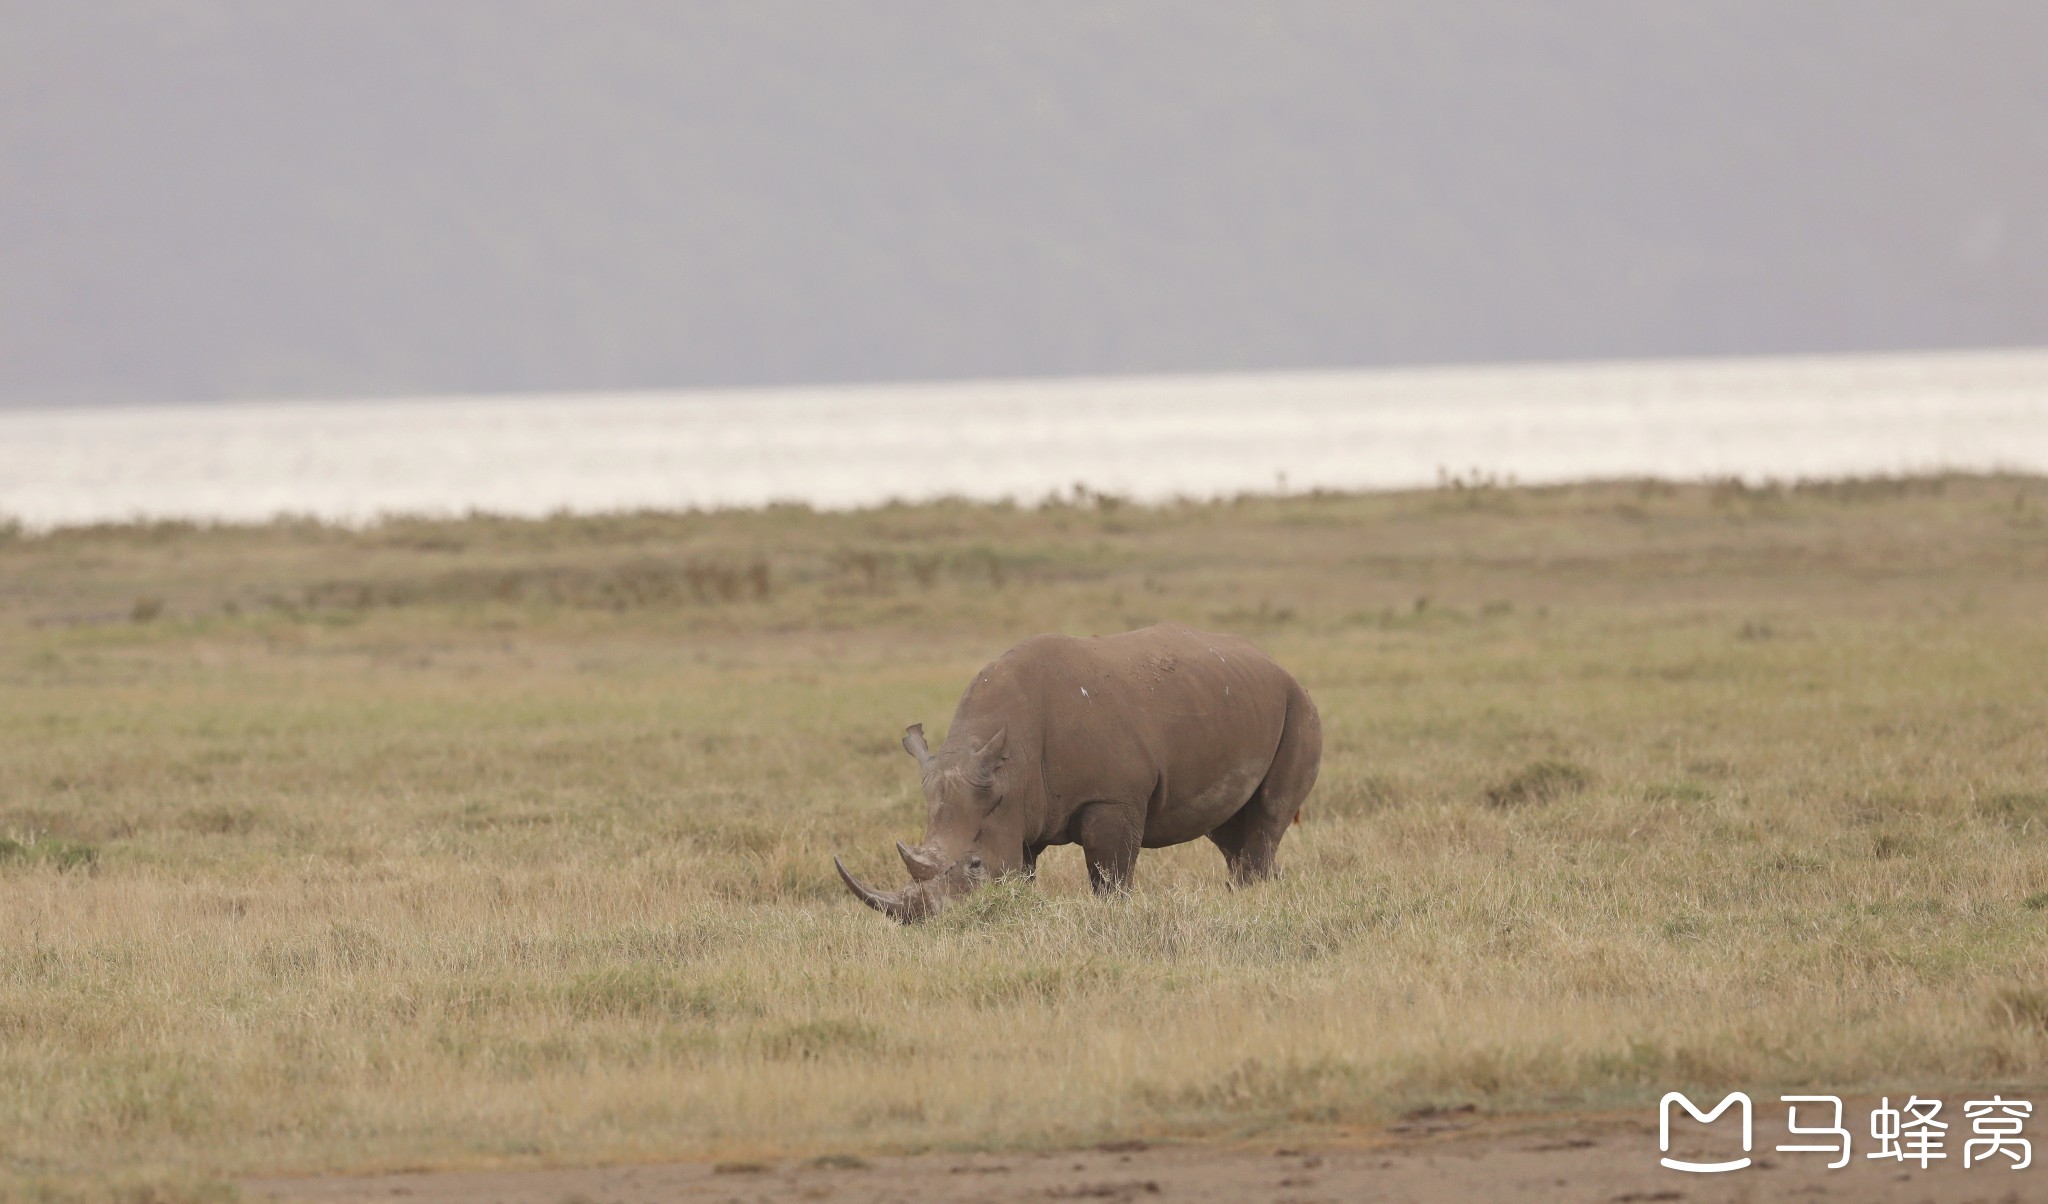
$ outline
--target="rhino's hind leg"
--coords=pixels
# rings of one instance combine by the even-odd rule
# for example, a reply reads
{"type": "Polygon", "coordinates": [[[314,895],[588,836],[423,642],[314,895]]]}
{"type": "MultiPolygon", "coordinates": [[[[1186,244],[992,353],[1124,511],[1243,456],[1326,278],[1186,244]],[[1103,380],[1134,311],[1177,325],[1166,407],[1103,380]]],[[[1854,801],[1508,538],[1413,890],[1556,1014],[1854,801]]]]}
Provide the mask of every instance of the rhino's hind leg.
{"type": "Polygon", "coordinates": [[[1224,854],[1233,885],[1245,885],[1271,877],[1275,873],[1277,852],[1281,840],[1296,818],[1318,775],[1321,747],[1319,717],[1305,693],[1297,691],[1290,701],[1286,726],[1268,773],[1242,809],[1208,835],[1224,854]]]}
{"type": "Polygon", "coordinates": [[[1277,871],[1277,847],[1293,817],[1292,809],[1282,813],[1261,805],[1260,796],[1255,794],[1245,807],[1209,834],[1209,838],[1223,853],[1233,886],[1242,886],[1271,877],[1277,871]]]}

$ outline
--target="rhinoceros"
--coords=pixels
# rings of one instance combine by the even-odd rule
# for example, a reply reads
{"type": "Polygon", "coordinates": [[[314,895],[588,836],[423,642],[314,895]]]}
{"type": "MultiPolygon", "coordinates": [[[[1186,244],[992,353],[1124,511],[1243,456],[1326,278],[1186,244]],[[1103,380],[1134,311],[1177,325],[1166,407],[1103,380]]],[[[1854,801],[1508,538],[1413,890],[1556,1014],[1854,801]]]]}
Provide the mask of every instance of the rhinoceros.
{"type": "Polygon", "coordinates": [[[1309,695],[1289,673],[1245,639],[1167,624],[1100,638],[1037,635],[1018,644],[977,673],[960,700],[942,746],[931,751],[919,723],[909,727],[901,743],[919,764],[927,810],[927,830],[918,847],[896,846],[914,881],[897,892],[872,889],[833,860],[845,884],[863,903],[902,922],[921,921],[984,883],[1007,874],[1035,875],[1037,859],[1048,846],[1080,844],[1097,895],[1127,889],[1140,849],[1170,846],[1206,836],[1222,850],[1233,885],[1254,882],[1274,873],[1276,849],[1317,778],[1321,748],[1320,717],[1309,695]]]}

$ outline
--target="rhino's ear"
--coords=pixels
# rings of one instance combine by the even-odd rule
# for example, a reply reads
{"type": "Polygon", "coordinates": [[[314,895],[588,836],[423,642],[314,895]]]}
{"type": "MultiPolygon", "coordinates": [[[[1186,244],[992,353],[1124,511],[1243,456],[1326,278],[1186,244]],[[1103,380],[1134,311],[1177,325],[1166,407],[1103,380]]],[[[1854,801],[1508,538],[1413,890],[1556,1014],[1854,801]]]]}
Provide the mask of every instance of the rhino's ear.
{"type": "Polygon", "coordinates": [[[921,723],[911,725],[907,728],[902,741],[904,747],[919,763],[921,767],[929,764],[931,757],[923,732],[921,723]]]}
{"type": "Polygon", "coordinates": [[[1006,738],[1007,728],[999,730],[986,742],[974,750],[973,756],[976,765],[983,770],[992,770],[1003,762],[1005,758],[1006,738]]]}

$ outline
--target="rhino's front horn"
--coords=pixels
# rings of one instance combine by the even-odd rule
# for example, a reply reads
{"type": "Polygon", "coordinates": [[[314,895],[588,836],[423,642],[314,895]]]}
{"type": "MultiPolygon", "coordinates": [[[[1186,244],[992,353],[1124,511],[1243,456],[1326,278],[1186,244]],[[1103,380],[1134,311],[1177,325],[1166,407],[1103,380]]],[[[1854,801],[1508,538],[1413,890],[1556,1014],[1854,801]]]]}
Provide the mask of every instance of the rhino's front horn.
{"type": "Polygon", "coordinates": [[[899,892],[895,894],[875,891],[860,881],[847,870],[836,855],[834,861],[835,867],[843,881],[852,893],[868,906],[900,922],[910,922],[911,910],[899,892]]]}
{"type": "Polygon", "coordinates": [[[944,868],[937,858],[924,849],[912,849],[898,840],[895,847],[914,881],[921,882],[928,881],[941,875],[944,868]]]}

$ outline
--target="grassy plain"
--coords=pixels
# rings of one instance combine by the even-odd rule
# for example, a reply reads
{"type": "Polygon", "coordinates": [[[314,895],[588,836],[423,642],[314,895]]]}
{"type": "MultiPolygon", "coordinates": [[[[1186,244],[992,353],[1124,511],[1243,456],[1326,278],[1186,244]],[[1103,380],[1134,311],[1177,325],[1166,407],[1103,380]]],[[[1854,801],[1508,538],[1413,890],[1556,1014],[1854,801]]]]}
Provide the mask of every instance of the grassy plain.
{"type": "Polygon", "coordinates": [[[152,524],[0,536],[0,1193],[190,1195],[231,1174],[1084,1142],[1137,1135],[1332,1132],[1434,1104],[1502,1111],[1648,1106],[1671,1087],[1931,1094],[2048,1085],[2048,481],[1950,477],[1773,489],[1654,483],[1281,498],[1143,508],[1085,495],[1038,508],[939,504],[874,510],[388,522],[360,532],[292,522],[217,530],[152,524]],[[1271,884],[1232,894],[1211,846],[1146,852],[1131,899],[1092,900],[1075,850],[1049,852],[1036,888],[997,887],[923,928],[897,929],[843,894],[830,854],[877,881],[899,881],[889,841],[919,831],[914,768],[896,741],[911,720],[939,733],[972,670],[1030,632],[1108,632],[1163,619],[1247,633],[1298,672],[1325,717],[1324,774],[1271,884]]]}

